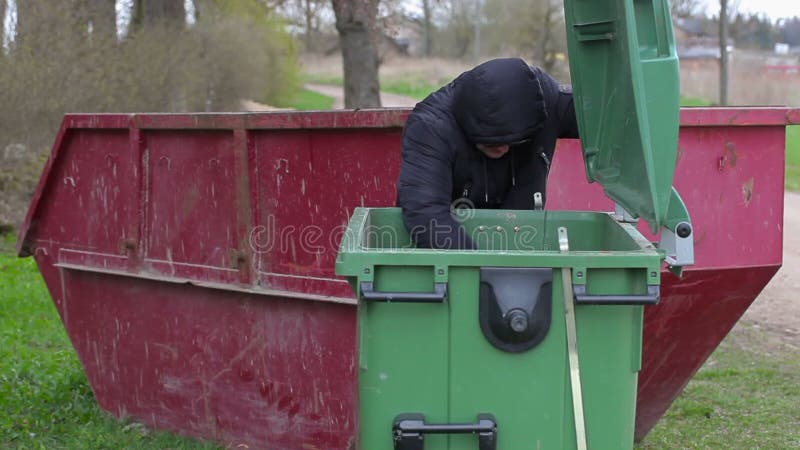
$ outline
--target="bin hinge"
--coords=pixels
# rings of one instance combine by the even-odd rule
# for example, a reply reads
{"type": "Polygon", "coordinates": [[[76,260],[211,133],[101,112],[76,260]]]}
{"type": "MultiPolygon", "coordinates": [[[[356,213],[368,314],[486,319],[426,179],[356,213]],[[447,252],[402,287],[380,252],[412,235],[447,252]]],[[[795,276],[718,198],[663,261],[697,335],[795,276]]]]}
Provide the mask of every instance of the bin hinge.
{"type": "Polygon", "coordinates": [[[636,218],[626,210],[623,206],[618,203],[615,203],[615,208],[614,217],[618,222],[629,223],[638,223],[638,218],[636,218]]]}
{"type": "Polygon", "coordinates": [[[681,222],[676,226],[674,231],[666,227],[662,228],[660,241],[658,247],[666,252],[665,261],[673,273],[677,270],[679,275],[681,267],[694,264],[694,249],[691,224],[687,222],[681,222]]]}
{"type": "Polygon", "coordinates": [[[680,277],[683,266],[694,265],[694,250],[693,229],[687,209],[676,189],[673,186],[667,213],[667,219],[662,227],[658,248],[665,252],[665,261],[670,271],[680,277]]]}
{"type": "Polygon", "coordinates": [[[544,209],[544,206],[542,194],[540,192],[536,192],[534,195],[534,210],[540,211],[544,209]]]}

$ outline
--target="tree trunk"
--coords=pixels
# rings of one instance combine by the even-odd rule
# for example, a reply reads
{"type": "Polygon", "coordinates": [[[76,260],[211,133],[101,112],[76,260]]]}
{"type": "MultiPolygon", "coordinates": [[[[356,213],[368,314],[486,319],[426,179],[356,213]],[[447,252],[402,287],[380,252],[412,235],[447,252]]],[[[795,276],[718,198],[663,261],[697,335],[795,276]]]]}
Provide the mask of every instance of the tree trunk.
{"type": "Polygon", "coordinates": [[[543,17],[542,28],[539,41],[537,44],[537,54],[535,59],[539,61],[542,65],[543,70],[548,73],[552,72],[555,66],[556,59],[551,55],[550,46],[553,39],[554,17],[560,7],[555,5],[551,0],[548,0],[546,8],[543,17]]]}
{"type": "Polygon", "coordinates": [[[424,56],[428,57],[431,56],[432,50],[432,22],[431,18],[432,14],[431,9],[430,0],[423,0],[423,7],[424,29],[424,56]]]}
{"type": "Polygon", "coordinates": [[[719,102],[721,106],[726,106],[728,103],[728,85],[729,65],[727,48],[728,24],[728,17],[727,6],[728,0],[720,0],[719,32],[720,64],[720,85],[719,102]]]}
{"type": "Polygon", "coordinates": [[[473,25],[474,32],[473,51],[473,58],[476,65],[480,63],[481,53],[481,18],[483,17],[482,4],[482,0],[475,0],[474,10],[473,25]]]}
{"type": "Polygon", "coordinates": [[[303,10],[305,22],[305,47],[306,51],[313,51],[313,25],[314,11],[312,7],[312,0],[303,0],[303,10]]]}
{"type": "MultiPolygon", "coordinates": [[[[5,43],[5,29],[4,25],[5,21],[4,22],[6,10],[6,0],[0,0],[0,46],[5,43]]],[[[0,56],[4,55],[4,51],[3,47],[0,47],[0,56]]]]}
{"type": "Polygon", "coordinates": [[[375,37],[375,23],[377,12],[378,0],[332,0],[336,21],[336,27],[339,34],[343,61],[345,92],[345,107],[355,109],[373,107],[381,107],[380,102],[378,72],[378,56],[375,37]]]}

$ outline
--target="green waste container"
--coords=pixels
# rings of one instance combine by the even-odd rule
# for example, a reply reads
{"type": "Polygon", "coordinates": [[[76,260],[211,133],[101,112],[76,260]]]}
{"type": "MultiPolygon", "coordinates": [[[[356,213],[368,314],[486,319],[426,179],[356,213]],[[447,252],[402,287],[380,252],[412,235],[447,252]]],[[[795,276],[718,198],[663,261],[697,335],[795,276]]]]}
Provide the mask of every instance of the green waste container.
{"type": "Polygon", "coordinates": [[[414,248],[397,208],[359,208],[353,214],[340,249],[336,272],[349,278],[359,297],[359,444],[361,449],[571,449],[576,445],[569,371],[561,270],[570,267],[575,298],[578,346],[588,443],[590,449],[623,449],[632,447],[637,379],[640,363],[643,304],[657,302],[663,255],[630,224],[618,222],[612,214],[562,211],[461,211],[460,220],[482,249],[477,251],[440,251],[414,248]],[[425,425],[432,431],[402,434],[397,422],[425,425]],[[557,228],[566,227],[570,251],[560,252],[557,228]],[[424,441],[424,447],[412,446],[424,441]]]}
{"type": "Polygon", "coordinates": [[[474,251],[438,251],[414,248],[397,208],[356,208],[342,240],[335,271],[347,277],[359,299],[359,408],[358,447],[362,450],[417,450],[630,449],[633,444],[637,375],[640,365],[643,306],[658,301],[661,267],[664,260],[675,273],[693,262],[693,237],[689,215],[672,182],[677,153],[678,110],[678,66],[667,0],[565,0],[565,16],[576,110],[588,180],[600,183],[617,206],[615,213],[560,211],[459,210],[453,212],[480,248],[474,251]],[[648,221],[652,232],[660,234],[657,248],[636,230],[638,217],[648,221]]]}

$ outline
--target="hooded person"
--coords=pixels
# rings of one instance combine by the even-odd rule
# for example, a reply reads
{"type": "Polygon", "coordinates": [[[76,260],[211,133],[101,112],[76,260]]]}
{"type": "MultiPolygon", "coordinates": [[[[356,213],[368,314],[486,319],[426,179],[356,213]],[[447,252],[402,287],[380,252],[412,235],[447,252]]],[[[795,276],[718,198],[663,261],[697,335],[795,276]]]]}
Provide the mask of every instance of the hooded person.
{"type": "Polygon", "coordinates": [[[534,194],[541,193],[544,201],[547,178],[557,138],[579,138],[571,89],[560,85],[540,68],[530,66],[517,57],[487,61],[464,73],[417,104],[408,117],[403,133],[397,203],[402,209],[404,223],[418,247],[442,249],[475,249],[475,244],[452,215],[451,206],[458,204],[480,209],[534,209],[534,194]]]}

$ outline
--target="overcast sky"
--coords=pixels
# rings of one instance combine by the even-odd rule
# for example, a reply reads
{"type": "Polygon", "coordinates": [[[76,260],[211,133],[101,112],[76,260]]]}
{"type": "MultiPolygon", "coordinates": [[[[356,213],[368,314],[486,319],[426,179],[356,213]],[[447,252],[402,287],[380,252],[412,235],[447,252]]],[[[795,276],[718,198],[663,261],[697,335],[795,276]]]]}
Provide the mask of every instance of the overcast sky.
{"type": "MultiPolygon", "coordinates": [[[[800,5],[797,0],[738,0],[738,11],[745,13],[759,13],[766,14],[772,21],[782,18],[790,18],[796,16],[800,16],[800,5]]],[[[719,0],[703,0],[707,5],[707,13],[713,15],[719,14],[719,0]]],[[[728,0],[729,8],[733,5],[737,4],[737,0],[728,0]]]]}

